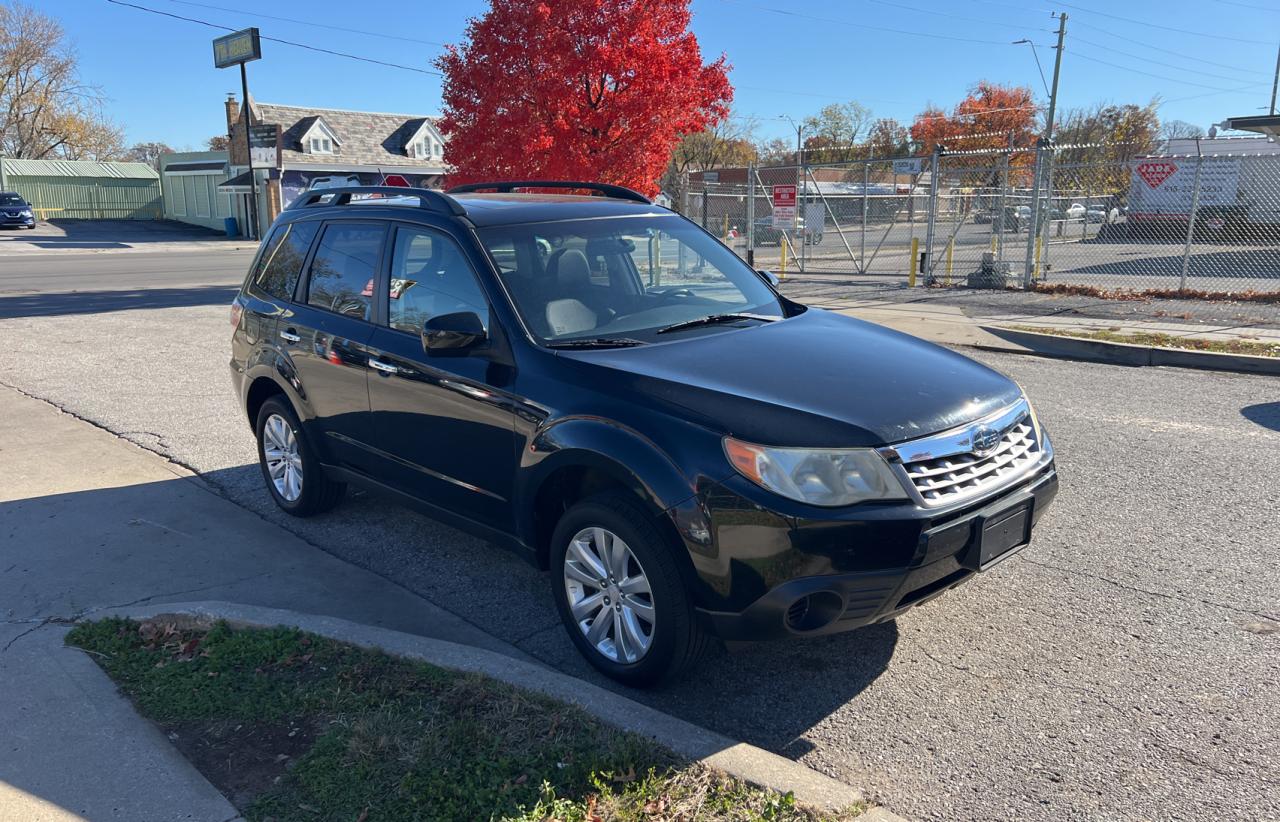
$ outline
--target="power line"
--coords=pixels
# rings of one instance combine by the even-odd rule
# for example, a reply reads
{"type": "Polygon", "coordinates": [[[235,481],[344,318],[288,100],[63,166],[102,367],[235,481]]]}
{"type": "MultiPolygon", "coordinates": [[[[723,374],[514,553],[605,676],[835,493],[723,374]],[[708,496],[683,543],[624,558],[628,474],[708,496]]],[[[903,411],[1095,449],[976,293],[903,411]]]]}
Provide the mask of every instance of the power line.
{"type": "MultiPolygon", "coordinates": [[[[352,54],[268,36],[261,36],[260,39],[321,53],[367,63],[409,71],[432,76],[443,77],[442,73],[434,71],[352,54]]],[[[119,0],[105,0],[111,4],[126,7],[162,16],[197,24],[224,31],[235,31],[234,28],[195,18],[187,17],[119,0]]]]}
{"type": "Polygon", "coordinates": [[[1236,0],[1213,0],[1222,4],[1235,6],[1266,11],[1274,13],[1280,13],[1280,9],[1266,6],[1243,2],[1236,0]]]}
{"type": "Polygon", "coordinates": [[[1160,52],[1177,56],[1182,59],[1248,74],[1261,74],[1252,69],[1242,68],[1232,65],[1190,56],[1178,51],[1158,46],[1124,35],[1117,34],[1107,29],[1084,22],[1077,19],[1075,25],[1084,27],[1118,39],[1122,39],[1129,43],[1160,52]]]}
{"type": "Polygon", "coordinates": [[[1230,91],[1230,89],[1170,77],[1140,70],[1090,56],[1076,51],[1072,51],[1075,57],[1104,65],[1134,74],[1138,74],[1183,85],[1209,89],[1217,91],[1230,91]]]}
{"type": "Polygon", "coordinates": [[[1053,0],[1056,4],[1068,8],[1125,22],[1162,30],[1213,39],[1251,44],[1272,45],[1270,41],[1250,39],[1161,25],[1157,23],[1120,16],[1075,5],[1057,0],[1053,0]]]}
{"type": "MultiPolygon", "coordinates": [[[[1021,25],[994,20],[976,18],[908,5],[890,0],[867,0],[867,2],[897,8],[919,14],[927,14],[967,22],[975,23],[986,26],[997,26],[1022,32],[1028,31],[1028,27],[1021,25]]],[[[1038,31],[1052,31],[1045,29],[1034,29],[1038,31]]]]}
{"type": "Polygon", "coordinates": [[[738,0],[720,0],[724,2],[774,14],[825,23],[848,26],[856,28],[908,36],[987,45],[1007,45],[1002,41],[986,40],[885,27],[811,15],[784,9],[756,5],[738,0]]]}
{"type": "MultiPolygon", "coordinates": [[[[1196,69],[1190,69],[1171,63],[1163,62],[1094,42],[1081,38],[1077,35],[1072,38],[1073,43],[1081,43],[1116,54],[1125,56],[1148,63],[1203,76],[1226,80],[1233,82],[1241,82],[1244,78],[1218,74],[1196,69]]],[[[1259,76],[1264,76],[1262,72],[1247,72],[1259,76]]]]}
{"type": "Polygon", "coordinates": [[[439,42],[406,37],[380,32],[367,31],[291,18],[270,15],[254,10],[232,8],[185,0],[169,0],[170,3],[231,13],[244,14],[253,17],[348,33],[377,37],[404,42],[443,47],[448,44],[439,42]]]}

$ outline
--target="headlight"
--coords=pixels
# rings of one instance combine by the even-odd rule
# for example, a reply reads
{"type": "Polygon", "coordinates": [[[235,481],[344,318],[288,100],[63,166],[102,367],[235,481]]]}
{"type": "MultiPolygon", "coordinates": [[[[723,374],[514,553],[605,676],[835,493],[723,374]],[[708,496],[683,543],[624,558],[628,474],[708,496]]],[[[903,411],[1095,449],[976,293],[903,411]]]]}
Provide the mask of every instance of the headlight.
{"type": "Polygon", "coordinates": [[[32,216],[33,214],[32,210],[30,207],[21,209],[20,213],[24,216],[32,216]]]}
{"type": "Polygon", "coordinates": [[[844,506],[871,500],[906,499],[905,490],[886,461],[872,449],[825,449],[779,448],[756,445],[725,437],[724,446],[727,457],[737,471],[760,486],[787,498],[820,506],[844,506]]]}

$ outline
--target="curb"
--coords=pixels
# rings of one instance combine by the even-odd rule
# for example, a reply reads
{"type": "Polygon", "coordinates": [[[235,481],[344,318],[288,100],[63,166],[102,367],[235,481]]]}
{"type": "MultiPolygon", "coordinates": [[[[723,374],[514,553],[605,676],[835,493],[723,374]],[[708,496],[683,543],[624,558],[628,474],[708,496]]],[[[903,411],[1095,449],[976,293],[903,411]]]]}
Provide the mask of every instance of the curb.
{"type": "MultiPolygon", "coordinates": [[[[1131,366],[1165,366],[1269,375],[1280,375],[1280,358],[1213,352],[1164,348],[1031,332],[989,325],[979,325],[982,330],[1016,345],[1029,349],[1032,353],[1045,356],[1131,366]]],[[[1000,348],[996,350],[1009,351],[1013,349],[1000,348]]]]}
{"type": "MultiPolygon", "coordinates": [[[[338,618],[263,607],[211,601],[114,608],[96,612],[95,619],[111,616],[141,619],[172,615],[224,620],[234,625],[257,627],[288,626],[359,646],[423,661],[454,670],[477,673],[576,705],[607,724],[652,738],[687,759],[697,761],[756,785],[783,793],[791,792],[797,801],[823,811],[837,811],[867,800],[859,790],[786,758],[702,728],[595,685],[537,664],[521,661],[488,650],[351,622],[338,618]]],[[[878,807],[859,816],[856,822],[905,822],[878,807]]]]}

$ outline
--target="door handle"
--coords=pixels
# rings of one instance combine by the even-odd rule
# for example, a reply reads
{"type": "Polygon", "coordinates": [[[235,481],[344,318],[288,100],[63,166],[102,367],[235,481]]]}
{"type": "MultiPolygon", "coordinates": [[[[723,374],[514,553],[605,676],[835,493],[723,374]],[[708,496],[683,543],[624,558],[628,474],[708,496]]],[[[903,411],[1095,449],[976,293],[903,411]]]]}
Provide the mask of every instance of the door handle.
{"type": "Polygon", "coordinates": [[[279,337],[287,342],[294,343],[300,342],[301,338],[298,334],[296,334],[292,328],[286,330],[282,330],[278,332],[279,337]]]}
{"type": "Polygon", "coordinates": [[[399,373],[400,369],[397,367],[380,361],[376,359],[370,358],[368,362],[370,367],[386,374],[393,375],[399,373]]]}

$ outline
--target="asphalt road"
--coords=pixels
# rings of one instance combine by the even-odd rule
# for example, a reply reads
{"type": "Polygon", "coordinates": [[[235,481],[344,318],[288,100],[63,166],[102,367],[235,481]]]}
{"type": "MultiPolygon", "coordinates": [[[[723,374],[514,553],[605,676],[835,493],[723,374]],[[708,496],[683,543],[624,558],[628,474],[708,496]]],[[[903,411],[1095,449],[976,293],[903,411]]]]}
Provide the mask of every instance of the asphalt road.
{"type": "MultiPolygon", "coordinates": [[[[1063,491],[1026,552],[972,582],[892,623],[833,638],[717,651],[690,682],[640,698],[690,720],[786,754],[864,788],[889,808],[916,820],[1280,820],[1280,564],[1275,562],[1280,501],[1280,379],[1171,369],[1136,369],[969,352],[1018,379],[1036,403],[1058,449],[1063,491]]],[[[201,472],[224,495],[326,550],[383,574],[558,668],[598,681],[570,645],[554,613],[546,577],[511,555],[364,494],[323,517],[299,522],[277,512],[262,489],[251,435],[228,390],[226,301],[209,299],[209,290],[240,279],[244,256],[224,256],[174,255],[168,266],[139,254],[100,254],[92,261],[40,262],[50,288],[75,282],[82,293],[16,294],[22,278],[8,280],[0,297],[0,381],[53,402],[201,472]],[[100,298],[156,283],[140,310],[100,298]]]]}

